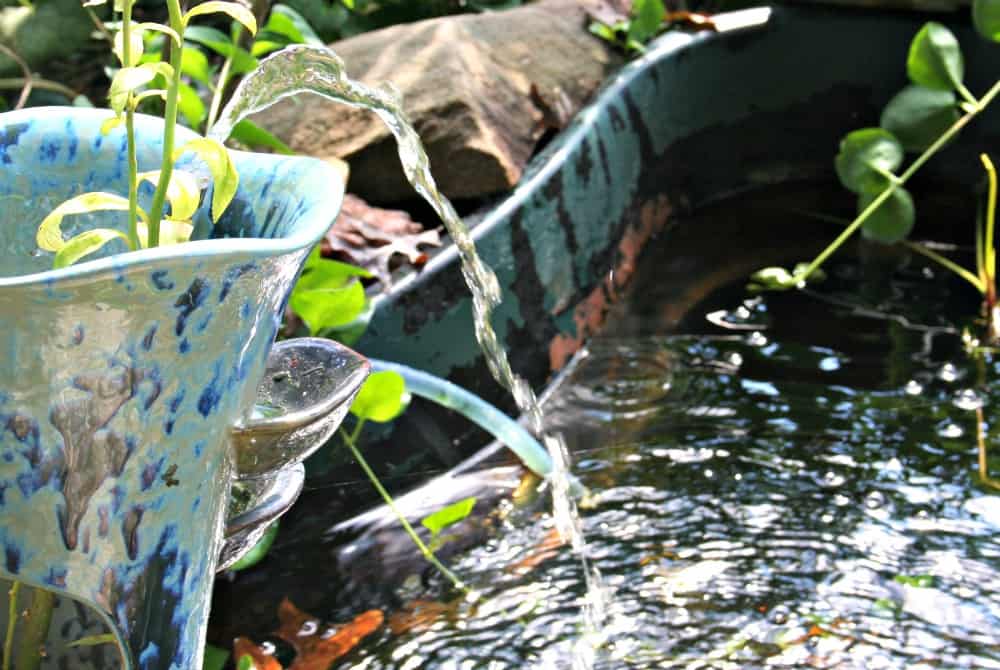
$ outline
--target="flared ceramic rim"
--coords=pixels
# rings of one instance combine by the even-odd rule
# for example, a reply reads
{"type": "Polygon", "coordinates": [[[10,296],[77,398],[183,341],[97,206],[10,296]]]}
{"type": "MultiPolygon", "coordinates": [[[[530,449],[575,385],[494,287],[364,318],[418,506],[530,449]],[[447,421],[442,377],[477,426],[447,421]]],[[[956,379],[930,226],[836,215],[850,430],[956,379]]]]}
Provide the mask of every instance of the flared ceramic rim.
{"type": "MultiPolygon", "coordinates": [[[[279,256],[309,248],[320,240],[332,224],[339,211],[344,191],[343,179],[333,167],[321,160],[309,157],[297,156],[288,158],[308,165],[310,172],[327,174],[318,178],[328,183],[316,198],[314,206],[300,232],[284,238],[224,238],[192,241],[186,243],[127,252],[76,264],[69,267],[10,277],[0,277],[0,289],[81,278],[109,272],[119,273],[137,265],[158,261],[184,258],[193,259],[216,257],[223,255],[246,254],[261,257],[279,256]]],[[[0,113],[0,131],[11,124],[55,117],[69,117],[91,122],[106,120],[113,113],[107,109],[64,107],[37,107],[0,113]]],[[[200,137],[197,133],[178,124],[175,135],[176,139],[183,141],[200,137]]],[[[135,121],[142,124],[162,125],[163,120],[153,116],[138,114],[135,121]]],[[[257,155],[272,155],[234,150],[229,150],[234,157],[251,157],[257,155]]]]}

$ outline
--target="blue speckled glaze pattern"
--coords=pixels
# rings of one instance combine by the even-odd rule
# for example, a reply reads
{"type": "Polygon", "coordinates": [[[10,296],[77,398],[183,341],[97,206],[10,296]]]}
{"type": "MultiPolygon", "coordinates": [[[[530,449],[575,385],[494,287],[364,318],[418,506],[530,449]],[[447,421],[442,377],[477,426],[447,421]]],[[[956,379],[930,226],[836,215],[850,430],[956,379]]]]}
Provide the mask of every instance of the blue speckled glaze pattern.
{"type": "MultiPolygon", "coordinates": [[[[48,108],[0,114],[0,437],[0,576],[54,589],[87,602],[103,614],[126,648],[129,668],[187,670],[200,667],[210,593],[233,470],[228,431],[250,408],[291,286],[310,247],[326,232],[340,204],[341,180],[323,161],[232,152],[241,180],[236,199],[216,226],[207,219],[208,191],[196,218],[195,241],[184,245],[111,255],[53,272],[49,255],[35,250],[34,235],[42,216],[68,197],[95,189],[125,194],[125,144],[122,130],[103,135],[98,130],[110,111],[48,108]]],[[[137,121],[140,170],[156,169],[161,122],[142,116],[137,121]]],[[[100,225],[124,226],[124,216],[106,215],[100,225]]],[[[95,222],[81,216],[66,232],[95,222]]],[[[194,135],[179,131],[180,142],[194,135]]]]}

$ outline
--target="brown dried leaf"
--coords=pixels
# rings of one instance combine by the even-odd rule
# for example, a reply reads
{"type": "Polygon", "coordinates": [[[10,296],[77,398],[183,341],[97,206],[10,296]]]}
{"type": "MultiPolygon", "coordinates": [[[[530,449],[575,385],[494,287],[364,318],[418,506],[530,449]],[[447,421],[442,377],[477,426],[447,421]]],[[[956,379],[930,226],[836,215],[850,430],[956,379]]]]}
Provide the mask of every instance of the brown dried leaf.
{"type": "Polygon", "coordinates": [[[383,209],[371,206],[356,196],[347,193],[344,199],[340,214],[323,241],[323,255],[335,255],[346,261],[367,269],[387,287],[391,285],[391,262],[394,256],[401,255],[412,265],[419,267],[427,261],[427,254],[420,247],[441,246],[440,232],[436,229],[426,230],[404,211],[383,209]]]}

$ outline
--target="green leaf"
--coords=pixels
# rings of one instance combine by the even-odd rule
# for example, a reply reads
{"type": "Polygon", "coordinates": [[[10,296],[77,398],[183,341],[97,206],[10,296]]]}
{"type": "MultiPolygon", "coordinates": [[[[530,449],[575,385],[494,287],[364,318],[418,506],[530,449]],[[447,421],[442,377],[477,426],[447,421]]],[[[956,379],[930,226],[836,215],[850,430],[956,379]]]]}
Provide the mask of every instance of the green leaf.
{"type": "Polygon", "coordinates": [[[185,40],[197,43],[207,47],[224,57],[228,57],[233,50],[234,46],[229,37],[222,32],[214,28],[202,26],[191,26],[185,29],[184,38],[185,40]]]}
{"type": "Polygon", "coordinates": [[[198,129],[205,119],[207,115],[206,106],[200,96],[194,88],[184,82],[180,82],[178,92],[178,109],[185,119],[188,125],[193,129],[198,129]]]}
{"type": "Polygon", "coordinates": [[[208,87],[211,86],[212,79],[210,66],[207,58],[203,52],[197,48],[185,46],[182,51],[181,64],[181,68],[182,72],[194,80],[208,87]]]}
{"type": "Polygon", "coordinates": [[[251,567],[262,561],[269,551],[277,534],[279,522],[275,521],[266,529],[258,542],[240,559],[231,565],[228,569],[234,571],[240,571],[251,567]]]}
{"type": "Polygon", "coordinates": [[[656,35],[659,30],[665,15],[665,10],[662,0],[635,0],[632,12],[633,16],[628,27],[627,39],[643,44],[656,35]]]}
{"type": "Polygon", "coordinates": [[[295,152],[279,138],[251,121],[245,119],[236,124],[229,137],[251,148],[269,148],[280,154],[291,155],[295,152]]]}
{"type": "Polygon", "coordinates": [[[956,106],[957,100],[954,92],[932,89],[917,85],[909,85],[892,98],[883,111],[880,121],[881,127],[893,134],[906,151],[919,152],[926,149],[954,124],[960,116],[956,106]]]}
{"type": "Polygon", "coordinates": [[[117,644],[117,641],[112,633],[108,633],[86,636],[69,643],[67,647],[86,647],[97,646],[105,644],[117,644]]]}
{"type": "Polygon", "coordinates": [[[296,287],[289,300],[289,306],[306,324],[313,336],[325,331],[345,326],[354,321],[365,309],[366,297],[364,289],[360,282],[353,281],[343,286],[334,288],[317,288],[311,289],[296,287]]]}
{"type": "Polygon", "coordinates": [[[421,524],[425,527],[435,536],[439,534],[442,530],[467,518],[472,511],[476,503],[476,497],[469,497],[451,504],[427,516],[421,520],[421,524]]]}
{"type": "Polygon", "coordinates": [[[123,67],[116,72],[112,80],[109,91],[109,100],[111,108],[119,115],[123,112],[128,101],[129,94],[152,81],[158,74],[162,74],[168,81],[172,78],[173,68],[166,62],[152,62],[133,67],[123,67]]]}
{"type": "MultiPolygon", "coordinates": [[[[69,215],[89,213],[97,211],[128,211],[129,207],[128,199],[118,195],[104,192],[92,192],[80,195],[63,202],[45,217],[39,226],[36,236],[36,240],[38,247],[46,251],[59,252],[67,243],[62,237],[60,226],[64,217],[69,215]]],[[[139,217],[146,219],[145,214],[140,208],[139,217]]]]}
{"type": "Polygon", "coordinates": [[[75,236],[65,243],[56,254],[53,263],[55,269],[69,266],[86,256],[95,252],[114,239],[122,239],[128,246],[128,237],[122,232],[111,229],[100,228],[85,231],[75,236]]]}
{"type": "Polygon", "coordinates": [[[954,90],[960,88],[964,75],[963,59],[958,42],[953,33],[943,25],[935,22],[928,22],[916,35],[911,44],[907,61],[907,72],[912,82],[929,88],[943,90],[954,90]]]}
{"type": "Polygon", "coordinates": [[[272,11],[264,27],[264,31],[283,37],[287,43],[301,44],[306,40],[291,18],[279,12],[272,11]]]}
{"type": "Polygon", "coordinates": [[[216,140],[205,138],[197,138],[189,141],[175,151],[174,160],[186,153],[191,152],[196,154],[208,167],[213,179],[214,185],[212,200],[211,215],[213,221],[218,221],[236,194],[239,183],[239,176],[228,150],[216,140]]]}
{"type": "Polygon", "coordinates": [[[283,17],[290,21],[299,34],[299,43],[311,44],[319,46],[325,45],[325,42],[318,36],[309,23],[300,13],[288,5],[279,3],[273,6],[271,12],[268,23],[275,17],[283,17]]]}
{"type": "Polygon", "coordinates": [[[223,670],[230,655],[228,651],[210,644],[206,644],[203,659],[202,670],[223,670]]]}
{"type": "MultiPolygon", "coordinates": [[[[136,30],[134,25],[129,35],[130,47],[130,63],[137,63],[142,56],[144,49],[144,44],[141,30],[136,30]]],[[[122,65],[126,65],[124,54],[124,33],[120,30],[114,34],[112,51],[122,65]]]]}
{"type": "Polygon", "coordinates": [[[243,5],[235,2],[227,2],[219,0],[209,0],[193,7],[185,14],[183,19],[185,26],[195,16],[218,13],[226,14],[244,26],[251,34],[255,34],[257,29],[255,17],[251,11],[243,5]]]}
{"type": "Polygon", "coordinates": [[[113,129],[126,122],[126,117],[123,115],[116,115],[107,119],[101,124],[100,129],[101,135],[108,135],[113,129]]]}
{"type": "Polygon", "coordinates": [[[911,576],[903,575],[898,575],[894,576],[893,580],[898,583],[920,588],[929,588],[934,586],[935,579],[933,575],[925,574],[911,576]]]}
{"type": "Polygon", "coordinates": [[[751,275],[752,286],[754,291],[767,290],[787,290],[795,287],[797,283],[793,273],[782,267],[773,266],[764,268],[756,272],[751,275]]]}
{"type": "Polygon", "coordinates": [[[973,22],[977,31],[984,37],[995,42],[1000,42],[1000,0],[973,0],[972,9],[973,22]]]}
{"type": "Polygon", "coordinates": [[[835,159],[836,171],[841,182],[848,189],[856,193],[880,191],[885,187],[887,180],[883,173],[891,173],[901,164],[904,156],[903,147],[891,133],[881,128],[864,128],[850,133],[841,141],[840,150],[835,159]]]}
{"type": "MultiPolygon", "coordinates": [[[[912,229],[915,221],[915,208],[910,194],[904,188],[897,188],[889,198],[878,207],[862,225],[862,233],[865,238],[887,244],[893,244],[906,238],[912,229]]],[[[866,192],[859,195],[858,212],[862,212],[866,208],[878,197],[879,193],[866,192]]]]}
{"type": "Polygon", "coordinates": [[[177,32],[168,26],[159,23],[151,22],[141,22],[134,26],[140,30],[147,30],[161,33],[171,38],[177,46],[181,46],[181,39],[177,32]]]}
{"type": "Polygon", "coordinates": [[[237,663],[237,670],[256,670],[256,667],[253,661],[253,658],[249,655],[244,655],[240,657],[237,663]]]}
{"type": "Polygon", "coordinates": [[[351,413],[360,419],[369,420],[382,423],[391,421],[404,411],[411,397],[405,388],[405,382],[402,376],[392,371],[377,371],[368,376],[358,393],[350,409],[351,413]]]}

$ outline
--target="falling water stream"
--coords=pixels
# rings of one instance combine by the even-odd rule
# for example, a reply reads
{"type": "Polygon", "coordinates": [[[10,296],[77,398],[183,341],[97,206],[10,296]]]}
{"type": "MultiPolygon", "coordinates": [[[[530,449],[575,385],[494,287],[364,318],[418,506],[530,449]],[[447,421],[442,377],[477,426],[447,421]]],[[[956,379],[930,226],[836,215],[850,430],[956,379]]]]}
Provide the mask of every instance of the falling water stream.
{"type": "MultiPolygon", "coordinates": [[[[271,106],[283,99],[301,93],[313,93],[344,104],[369,110],[377,114],[395,136],[404,173],[417,192],[432,206],[445,225],[460,254],[463,274],[472,294],[476,337],[495,379],[511,392],[519,409],[528,416],[535,433],[543,433],[543,415],[538,399],[529,384],[512,370],[506,353],[491,325],[491,313],[501,300],[500,288],[494,272],[483,263],[477,253],[471,236],[449,200],[439,192],[430,170],[429,161],[419,137],[403,112],[397,92],[388,86],[369,87],[348,77],[342,60],[332,51],[323,47],[295,45],[264,59],[257,70],[242,80],[208,136],[223,142],[239,121],[271,106]]],[[[580,669],[591,667],[606,609],[604,585],[596,568],[590,565],[580,517],[570,490],[567,448],[560,435],[543,435],[543,441],[552,459],[552,471],[549,480],[552,491],[554,521],[561,537],[570,543],[583,564],[587,588],[583,609],[585,633],[574,647],[573,666],[580,669]]]]}

